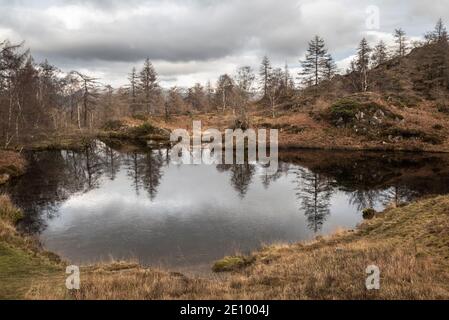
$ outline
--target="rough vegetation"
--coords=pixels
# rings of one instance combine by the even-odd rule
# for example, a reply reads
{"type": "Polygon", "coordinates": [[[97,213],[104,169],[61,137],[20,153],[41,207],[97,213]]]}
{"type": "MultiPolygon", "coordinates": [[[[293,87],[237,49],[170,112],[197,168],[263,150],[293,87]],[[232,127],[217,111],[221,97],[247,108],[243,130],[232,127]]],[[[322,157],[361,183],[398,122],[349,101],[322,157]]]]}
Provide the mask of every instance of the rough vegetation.
{"type": "Polygon", "coordinates": [[[216,261],[212,268],[213,271],[218,273],[221,272],[225,272],[236,271],[245,267],[251,264],[253,261],[251,258],[242,256],[234,256],[232,257],[226,257],[218,261],[216,261]]]}
{"type": "Polygon", "coordinates": [[[4,151],[0,150],[0,185],[4,184],[12,178],[17,177],[24,174],[26,166],[26,162],[22,156],[18,153],[10,151],[4,151]]]}
{"type": "Polygon", "coordinates": [[[0,141],[4,147],[57,148],[78,147],[84,143],[75,137],[95,136],[119,142],[124,139],[135,140],[156,145],[167,142],[170,130],[177,128],[191,129],[192,120],[202,120],[204,126],[220,129],[231,128],[271,128],[280,130],[280,146],[286,148],[369,149],[449,152],[449,110],[449,47],[446,29],[440,19],[433,31],[426,34],[425,41],[406,45],[403,31],[394,35],[401,45],[390,49],[381,43],[372,48],[365,38],[360,42],[355,59],[345,74],[338,74],[333,60],[322,38],[315,36],[310,43],[305,59],[302,63],[301,84],[295,82],[290,70],[273,67],[268,57],[264,57],[258,78],[249,66],[240,67],[236,75],[221,74],[216,84],[196,85],[185,89],[174,87],[164,92],[159,86],[157,73],[150,61],[146,60],[141,71],[132,69],[129,86],[116,89],[108,86],[101,90],[98,81],[76,71],[61,76],[56,68],[47,62],[36,65],[29,53],[22,46],[0,41],[0,74],[6,81],[0,85],[0,125],[5,129],[0,134],[0,141]],[[39,99],[41,91],[46,93],[39,99]]]}
{"type": "Polygon", "coordinates": [[[138,117],[136,118],[127,118],[120,120],[116,120],[107,122],[102,129],[104,130],[100,135],[101,138],[113,143],[120,143],[120,140],[130,141],[128,140],[137,141],[145,144],[154,145],[162,145],[170,143],[170,131],[162,127],[161,124],[156,124],[155,121],[144,117],[138,117]]]}
{"type": "Polygon", "coordinates": [[[365,222],[356,231],[342,231],[332,236],[303,244],[269,246],[253,254],[248,258],[224,259],[239,268],[229,268],[232,272],[219,278],[194,278],[152,269],[144,269],[133,263],[115,263],[81,268],[81,290],[70,292],[65,289],[65,274],[58,263],[50,261],[45,255],[35,253],[32,259],[26,258],[29,252],[24,245],[27,241],[15,243],[4,237],[5,229],[16,238],[17,234],[9,224],[6,228],[3,221],[0,248],[4,254],[0,257],[0,278],[6,283],[0,296],[36,299],[449,299],[449,196],[442,196],[424,200],[405,206],[388,209],[365,222]],[[368,292],[365,287],[366,267],[373,264],[381,269],[381,290],[368,292]],[[29,268],[19,280],[16,272],[12,272],[12,265],[21,262],[21,268],[29,268]]]}
{"type": "Polygon", "coordinates": [[[14,225],[23,218],[23,213],[17,208],[12,204],[8,196],[4,195],[0,195],[0,219],[5,222],[14,225]]]}
{"type": "Polygon", "coordinates": [[[63,270],[61,263],[58,257],[52,253],[43,251],[38,244],[32,239],[23,236],[18,233],[15,228],[15,224],[22,218],[22,211],[14,206],[8,196],[4,195],[0,195],[0,295],[0,299],[23,299],[30,288],[36,282],[43,283],[62,274],[63,270]]]}
{"type": "Polygon", "coordinates": [[[329,110],[328,108],[330,122],[335,126],[350,127],[357,131],[365,131],[383,126],[389,121],[399,121],[403,120],[403,117],[394,113],[390,110],[382,105],[372,100],[369,95],[355,95],[339,100],[330,106],[329,110]]]}
{"type": "Polygon", "coordinates": [[[374,218],[377,213],[374,209],[370,208],[367,208],[363,210],[363,218],[366,220],[370,220],[374,218]]]}
{"type": "MultiPolygon", "coordinates": [[[[287,70],[272,69],[268,58],[264,58],[261,79],[263,86],[262,99],[250,98],[250,88],[238,84],[254,78],[249,69],[241,68],[237,79],[222,74],[215,88],[196,85],[183,93],[173,87],[164,98],[157,83],[156,71],[147,59],[140,77],[133,69],[130,90],[109,88],[102,95],[95,80],[75,71],[61,78],[58,70],[46,62],[38,66],[21,45],[0,42],[0,108],[1,141],[4,148],[59,149],[82,148],[95,137],[119,143],[125,139],[158,144],[167,142],[170,130],[181,128],[192,130],[192,120],[201,120],[204,128],[270,128],[280,130],[280,148],[310,148],[370,150],[395,150],[449,152],[449,47],[446,34],[418,46],[408,53],[401,52],[370,66],[366,39],[360,42],[357,61],[345,75],[335,75],[324,48],[324,41],[317,36],[309,46],[318,48],[329,67],[326,77],[305,78],[305,87],[298,89],[287,70]]],[[[22,216],[7,196],[1,195],[0,203],[0,298],[63,299],[439,299],[449,299],[449,196],[442,196],[388,209],[384,213],[364,212],[367,221],[355,231],[346,231],[309,243],[266,247],[248,257],[228,257],[215,263],[213,271],[229,273],[221,278],[193,278],[154,269],[145,269],[133,263],[115,263],[82,268],[82,286],[80,291],[68,292],[65,287],[65,269],[57,256],[43,251],[36,242],[18,233],[14,225],[22,216]],[[366,267],[372,264],[379,266],[382,273],[381,290],[368,292],[365,287],[366,267]]],[[[26,164],[17,152],[0,151],[0,184],[23,173],[26,164]]],[[[305,65],[310,76],[319,65],[313,65],[313,50],[309,50],[305,65]]],[[[359,170],[379,176],[380,169],[348,166],[349,170],[359,170]]],[[[348,178],[341,172],[340,179],[348,178]]]]}
{"type": "Polygon", "coordinates": [[[97,135],[94,133],[79,133],[75,134],[62,134],[42,135],[37,139],[27,144],[25,148],[36,151],[55,150],[82,150],[96,139],[97,135]]]}

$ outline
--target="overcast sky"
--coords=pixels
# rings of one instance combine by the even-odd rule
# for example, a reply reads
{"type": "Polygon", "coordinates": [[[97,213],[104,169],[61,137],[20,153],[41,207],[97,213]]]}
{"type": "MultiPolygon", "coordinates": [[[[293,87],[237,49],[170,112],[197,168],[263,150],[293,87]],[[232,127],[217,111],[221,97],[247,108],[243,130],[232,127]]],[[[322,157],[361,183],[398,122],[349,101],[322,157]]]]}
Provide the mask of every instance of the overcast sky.
{"type": "Polygon", "coordinates": [[[317,33],[326,40],[329,50],[344,70],[362,36],[367,37],[373,44],[381,38],[391,43],[391,32],[400,26],[413,38],[420,37],[426,31],[432,29],[439,16],[449,23],[449,0],[377,0],[281,0],[99,0],[95,1],[79,0],[0,0],[0,40],[25,41],[37,61],[47,59],[64,71],[75,69],[101,78],[103,82],[117,86],[125,84],[127,75],[133,66],[140,67],[144,58],[149,57],[157,69],[163,86],[187,86],[197,82],[216,81],[219,74],[226,73],[233,74],[238,66],[249,65],[257,69],[263,55],[268,55],[274,64],[282,66],[287,62],[295,72],[307,47],[307,41],[317,33]],[[378,6],[380,22],[378,30],[373,22],[371,6],[378,6]]]}

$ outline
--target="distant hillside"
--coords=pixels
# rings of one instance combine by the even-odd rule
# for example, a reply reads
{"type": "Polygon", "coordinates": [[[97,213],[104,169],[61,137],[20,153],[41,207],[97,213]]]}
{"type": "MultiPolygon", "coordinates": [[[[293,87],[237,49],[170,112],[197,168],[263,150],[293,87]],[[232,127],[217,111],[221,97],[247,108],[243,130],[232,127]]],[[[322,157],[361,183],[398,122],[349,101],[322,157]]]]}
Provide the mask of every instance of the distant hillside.
{"type": "MultiPolygon", "coordinates": [[[[368,71],[368,91],[380,94],[400,106],[413,107],[425,100],[432,101],[436,104],[446,104],[449,96],[449,44],[446,40],[435,43],[429,44],[414,49],[404,57],[396,57],[368,71]]],[[[345,75],[338,75],[330,81],[322,82],[319,86],[306,89],[296,102],[298,107],[315,103],[318,99],[331,100],[361,91],[358,85],[360,75],[356,71],[345,75]]]]}
{"type": "Polygon", "coordinates": [[[277,119],[272,119],[271,127],[286,128],[292,125],[300,129],[293,133],[281,129],[281,145],[307,147],[347,149],[410,150],[441,151],[449,151],[448,131],[449,117],[449,45],[446,40],[413,49],[407,56],[393,58],[368,71],[368,91],[364,92],[359,87],[361,74],[355,71],[344,75],[339,75],[330,80],[308,88],[290,102],[285,104],[277,119]]]}

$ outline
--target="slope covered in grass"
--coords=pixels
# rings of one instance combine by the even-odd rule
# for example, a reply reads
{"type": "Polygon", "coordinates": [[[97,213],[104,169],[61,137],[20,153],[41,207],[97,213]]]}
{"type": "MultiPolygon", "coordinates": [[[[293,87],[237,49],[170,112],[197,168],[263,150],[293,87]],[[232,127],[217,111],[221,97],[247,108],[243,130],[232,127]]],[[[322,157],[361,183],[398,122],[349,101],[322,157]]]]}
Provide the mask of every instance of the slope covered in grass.
{"type": "MultiPolygon", "coordinates": [[[[83,268],[81,274],[81,290],[68,294],[62,283],[58,286],[44,282],[35,284],[27,297],[35,299],[63,299],[67,298],[82,299],[449,299],[449,195],[420,201],[404,207],[386,210],[354,231],[346,231],[327,238],[304,244],[270,246],[244,259],[250,263],[237,263],[236,268],[226,265],[227,270],[235,270],[225,276],[207,278],[190,278],[185,276],[152,269],[144,269],[135,264],[113,264],[83,268]],[[367,291],[365,285],[367,275],[365,271],[369,265],[379,266],[381,273],[381,289],[377,291],[367,291]]],[[[229,258],[225,261],[238,261],[242,260],[229,258]]]]}
{"type": "Polygon", "coordinates": [[[0,299],[23,299],[34,283],[42,283],[58,275],[62,274],[62,268],[57,257],[53,254],[42,251],[36,243],[30,239],[24,237],[17,232],[14,225],[22,216],[21,211],[12,204],[8,196],[4,195],[0,195],[0,299]]]}

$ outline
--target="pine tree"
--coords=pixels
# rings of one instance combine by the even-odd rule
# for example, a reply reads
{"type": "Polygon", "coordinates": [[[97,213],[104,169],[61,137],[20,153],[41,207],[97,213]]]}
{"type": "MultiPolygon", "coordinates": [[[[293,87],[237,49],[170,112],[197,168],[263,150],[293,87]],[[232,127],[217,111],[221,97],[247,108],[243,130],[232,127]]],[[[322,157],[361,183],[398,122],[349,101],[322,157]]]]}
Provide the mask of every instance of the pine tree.
{"type": "Polygon", "coordinates": [[[255,79],[255,74],[250,66],[244,66],[237,69],[237,74],[235,78],[237,86],[238,97],[240,101],[238,102],[240,111],[242,115],[246,114],[246,109],[252,96],[253,91],[253,87],[255,79]]]}
{"type": "Polygon", "coordinates": [[[443,22],[441,18],[440,18],[437,23],[435,27],[435,34],[438,41],[447,41],[448,39],[448,33],[446,27],[443,22]]]}
{"type": "Polygon", "coordinates": [[[206,94],[203,87],[198,83],[196,83],[193,87],[189,88],[187,94],[186,101],[190,106],[192,110],[199,111],[205,111],[206,107],[206,103],[207,99],[206,94]]]}
{"type": "Polygon", "coordinates": [[[270,75],[272,70],[271,63],[268,57],[266,56],[265,55],[262,61],[259,74],[260,76],[261,87],[263,88],[264,98],[266,97],[268,92],[269,78],[270,75]]]}
{"type": "Polygon", "coordinates": [[[324,64],[324,76],[325,80],[330,80],[335,76],[338,71],[337,65],[336,64],[333,58],[330,54],[327,54],[326,57],[324,64]]]}
{"type": "Polygon", "coordinates": [[[136,99],[137,93],[136,89],[137,85],[137,72],[135,67],[134,66],[128,78],[130,83],[130,88],[129,86],[131,100],[133,105],[136,104],[136,99]]]}
{"type": "Polygon", "coordinates": [[[233,80],[232,79],[228,74],[225,74],[220,76],[216,86],[216,90],[215,94],[217,99],[217,106],[220,104],[222,107],[222,111],[225,112],[226,108],[230,105],[235,89],[235,85],[233,80]]]}
{"type": "Polygon", "coordinates": [[[290,73],[288,64],[286,63],[284,67],[284,81],[283,86],[286,88],[288,88],[290,77],[290,73]]]}
{"type": "Polygon", "coordinates": [[[302,203],[301,207],[307,219],[308,226],[313,232],[318,233],[322,228],[326,220],[330,214],[330,200],[332,196],[333,189],[328,179],[323,175],[300,169],[297,173],[298,179],[297,197],[302,203]]]}
{"type": "Polygon", "coordinates": [[[154,97],[155,92],[158,87],[157,80],[157,74],[152,64],[148,57],[145,61],[143,69],[140,73],[139,78],[139,85],[140,89],[144,95],[144,105],[145,103],[147,114],[151,114],[153,110],[151,109],[152,99],[156,97],[154,97]]]}
{"type": "Polygon", "coordinates": [[[373,65],[376,67],[382,64],[388,60],[388,54],[386,44],[382,40],[374,47],[372,57],[373,65]]]}
{"type": "Polygon", "coordinates": [[[166,118],[170,117],[172,113],[177,113],[181,112],[185,110],[185,106],[183,98],[181,93],[179,89],[175,86],[169,89],[167,99],[165,106],[165,110],[166,118]]]}
{"type": "Polygon", "coordinates": [[[400,28],[395,30],[394,39],[395,37],[395,42],[397,45],[396,52],[397,56],[402,57],[403,57],[406,55],[408,48],[406,34],[404,30],[400,28]]]}
{"type": "Polygon", "coordinates": [[[211,81],[209,80],[207,81],[205,92],[206,90],[207,104],[207,110],[210,111],[212,107],[213,103],[213,97],[214,91],[212,87],[211,81]]]}
{"type": "Polygon", "coordinates": [[[283,84],[285,96],[290,96],[293,91],[294,91],[295,87],[294,80],[290,73],[289,67],[287,63],[286,63],[284,67],[283,77],[284,75],[283,84]]]}
{"type": "Polygon", "coordinates": [[[303,78],[303,83],[311,83],[316,86],[323,78],[325,72],[325,68],[327,57],[327,51],[325,48],[325,44],[324,40],[317,35],[314,39],[309,42],[309,47],[306,54],[305,60],[301,61],[302,69],[303,69],[299,76],[303,78]]]}
{"type": "Polygon", "coordinates": [[[359,45],[357,56],[356,66],[361,78],[360,79],[360,86],[362,91],[366,92],[368,89],[368,75],[370,59],[370,54],[372,50],[369,45],[366,39],[364,38],[363,38],[359,45]]]}
{"type": "Polygon", "coordinates": [[[442,41],[448,41],[449,37],[448,38],[448,33],[445,25],[444,24],[442,19],[440,18],[437,23],[434,29],[434,31],[430,32],[425,35],[426,40],[431,43],[442,41]]]}

